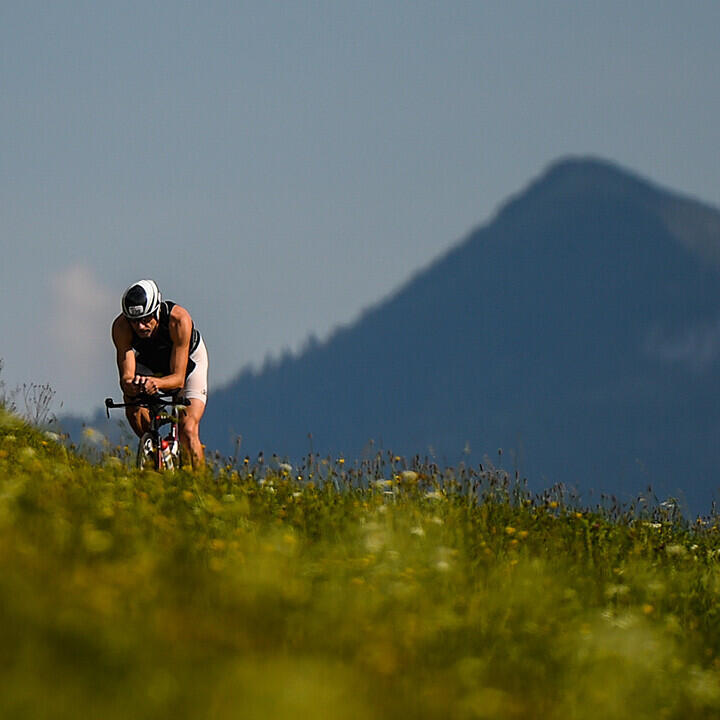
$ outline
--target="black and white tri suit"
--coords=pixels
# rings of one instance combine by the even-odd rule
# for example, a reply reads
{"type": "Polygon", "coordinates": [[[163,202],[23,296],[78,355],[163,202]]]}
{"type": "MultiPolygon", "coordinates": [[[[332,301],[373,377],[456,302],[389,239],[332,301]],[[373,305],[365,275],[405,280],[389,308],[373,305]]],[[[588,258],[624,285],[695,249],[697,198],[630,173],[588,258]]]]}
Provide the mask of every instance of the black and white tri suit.
{"type": "MultiPolygon", "coordinates": [[[[140,338],[134,331],[131,345],[136,357],[136,374],[160,377],[171,374],[170,362],[173,345],[169,330],[170,314],[176,303],[168,300],[161,302],[158,328],[150,338],[140,338]]],[[[207,351],[202,336],[193,323],[185,383],[180,395],[189,399],[193,397],[206,403],[208,389],[207,385],[208,363],[207,351]]]]}

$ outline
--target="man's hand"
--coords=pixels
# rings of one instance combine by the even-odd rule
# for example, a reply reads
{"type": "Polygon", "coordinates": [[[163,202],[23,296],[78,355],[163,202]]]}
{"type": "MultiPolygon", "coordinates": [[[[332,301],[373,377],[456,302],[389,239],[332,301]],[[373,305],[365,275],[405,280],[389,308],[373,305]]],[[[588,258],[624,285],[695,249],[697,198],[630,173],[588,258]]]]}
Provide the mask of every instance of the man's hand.
{"type": "Polygon", "coordinates": [[[136,394],[145,393],[143,394],[153,395],[160,391],[159,390],[155,378],[146,376],[136,375],[131,384],[136,388],[136,394]]]}

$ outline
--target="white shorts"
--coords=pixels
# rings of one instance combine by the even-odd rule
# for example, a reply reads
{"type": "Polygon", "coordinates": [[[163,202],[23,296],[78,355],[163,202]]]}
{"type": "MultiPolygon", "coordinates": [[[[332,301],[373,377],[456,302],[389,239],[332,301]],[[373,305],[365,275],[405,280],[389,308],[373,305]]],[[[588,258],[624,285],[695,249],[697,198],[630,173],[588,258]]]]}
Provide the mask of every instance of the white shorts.
{"type": "MultiPolygon", "coordinates": [[[[196,363],[191,373],[187,376],[185,384],[183,388],[179,393],[179,397],[183,397],[189,399],[197,399],[205,403],[207,402],[208,386],[208,357],[206,347],[201,336],[198,347],[190,354],[189,359],[196,363]]],[[[141,375],[154,376],[155,372],[140,363],[136,363],[136,373],[141,375]]]]}

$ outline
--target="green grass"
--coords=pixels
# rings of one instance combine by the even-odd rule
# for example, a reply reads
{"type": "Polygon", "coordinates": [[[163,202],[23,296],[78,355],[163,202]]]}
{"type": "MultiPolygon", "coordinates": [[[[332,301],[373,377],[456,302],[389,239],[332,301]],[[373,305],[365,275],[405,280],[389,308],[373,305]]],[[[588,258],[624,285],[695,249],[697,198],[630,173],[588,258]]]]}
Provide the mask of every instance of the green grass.
{"type": "Polygon", "coordinates": [[[91,463],[0,410],[0,718],[398,718],[652,718],[720,717],[720,533],[715,518],[689,525],[671,506],[644,511],[612,508],[590,511],[570,507],[558,492],[534,498],[499,471],[481,472],[380,458],[363,463],[319,461],[302,470],[254,464],[202,473],[160,474],[130,470],[122,456],[91,463]]]}

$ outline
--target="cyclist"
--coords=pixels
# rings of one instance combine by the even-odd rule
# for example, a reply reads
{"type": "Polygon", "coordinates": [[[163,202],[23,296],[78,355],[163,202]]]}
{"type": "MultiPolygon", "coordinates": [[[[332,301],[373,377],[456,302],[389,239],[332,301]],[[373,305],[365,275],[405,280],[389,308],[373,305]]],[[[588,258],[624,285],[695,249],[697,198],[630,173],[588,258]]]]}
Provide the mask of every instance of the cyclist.
{"type": "MultiPolygon", "coordinates": [[[[163,300],[154,280],[144,279],[130,285],[122,295],[122,312],[112,323],[112,338],[116,349],[121,388],[126,402],[141,393],[154,394],[158,392],[169,393],[178,391],[179,396],[187,398],[190,404],[180,416],[179,435],[182,446],[189,452],[194,467],[204,462],[204,450],[199,438],[199,424],[205,410],[207,395],[208,356],[204,342],[186,309],[168,300],[163,300]]],[[[148,408],[128,407],[125,412],[133,431],[140,437],[149,428],[150,420],[148,408]]]]}

